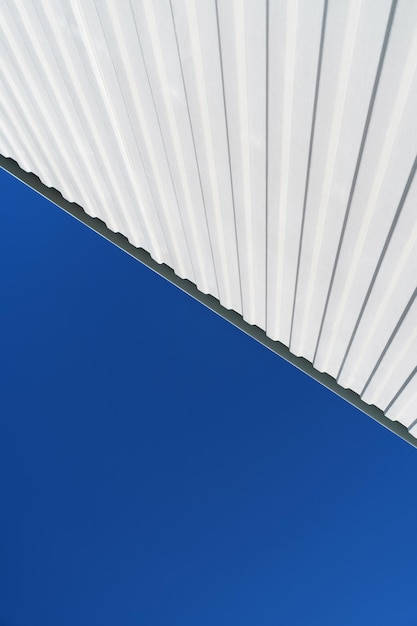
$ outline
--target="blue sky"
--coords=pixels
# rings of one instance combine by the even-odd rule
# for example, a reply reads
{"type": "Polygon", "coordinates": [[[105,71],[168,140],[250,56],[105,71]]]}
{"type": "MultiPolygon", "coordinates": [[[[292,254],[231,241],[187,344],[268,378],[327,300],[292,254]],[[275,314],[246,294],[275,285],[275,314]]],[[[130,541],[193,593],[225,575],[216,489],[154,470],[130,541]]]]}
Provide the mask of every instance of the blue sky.
{"type": "Polygon", "coordinates": [[[2,210],[1,253],[0,564],[0,626],[243,626],[248,625],[417,626],[417,550],[414,532],[417,525],[417,451],[352,407],[0,170],[2,210]]]}

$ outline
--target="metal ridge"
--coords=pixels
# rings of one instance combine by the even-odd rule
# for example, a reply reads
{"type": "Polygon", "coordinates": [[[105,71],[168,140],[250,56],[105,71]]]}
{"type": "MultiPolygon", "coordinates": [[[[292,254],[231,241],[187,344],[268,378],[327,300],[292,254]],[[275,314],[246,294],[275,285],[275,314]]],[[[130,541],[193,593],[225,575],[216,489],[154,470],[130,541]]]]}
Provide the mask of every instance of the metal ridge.
{"type": "Polygon", "coordinates": [[[412,436],[405,426],[386,417],[382,410],[373,405],[366,404],[357,393],[340,385],[337,380],[328,374],[320,372],[313,367],[311,363],[302,357],[294,356],[283,343],[270,339],[259,327],[246,323],[241,315],[234,311],[224,308],[216,298],[210,295],[201,293],[194,284],[188,280],[178,277],[172,269],[164,264],[160,264],[153,260],[148,252],[131,244],[126,237],[119,233],[115,233],[108,228],[105,223],[98,218],[94,218],[86,214],[82,207],[77,204],[67,201],[57,189],[47,186],[34,174],[23,170],[16,161],[0,154],[0,164],[1,168],[106,239],[111,242],[150,269],[229,322],[276,354],[284,359],[334,393],[413,446],[417,449],[417,439],[412,436]]]}

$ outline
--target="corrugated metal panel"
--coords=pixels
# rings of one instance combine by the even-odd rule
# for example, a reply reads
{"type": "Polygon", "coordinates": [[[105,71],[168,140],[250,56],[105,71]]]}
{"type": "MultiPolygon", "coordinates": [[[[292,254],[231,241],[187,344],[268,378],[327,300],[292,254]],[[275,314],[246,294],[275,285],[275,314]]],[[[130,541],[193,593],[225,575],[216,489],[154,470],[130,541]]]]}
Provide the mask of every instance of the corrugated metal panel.
{"type": "Polygon", "coordinates": [[[417,436],[417,306],[415,302],[417,267],[417,185],[414,180],[417,163],[417,3],[411,0],[398,3],[385,0],[269,0],[171,0],[150,1],[34,0],[0,1],[1,88],[0,152],[83,208],[88,215],[101,218],[112,231],[123,233],[134,246],[145,249],[157,263],[169,265],[179,277],[191,280],[201,293],[214,295],[225,308],[241,313],[245,321],[262,328],[270,339],[284,343],[294,355],[304,356],[318,371],[330,373],[342,387],[351,389],[417,436]]]}

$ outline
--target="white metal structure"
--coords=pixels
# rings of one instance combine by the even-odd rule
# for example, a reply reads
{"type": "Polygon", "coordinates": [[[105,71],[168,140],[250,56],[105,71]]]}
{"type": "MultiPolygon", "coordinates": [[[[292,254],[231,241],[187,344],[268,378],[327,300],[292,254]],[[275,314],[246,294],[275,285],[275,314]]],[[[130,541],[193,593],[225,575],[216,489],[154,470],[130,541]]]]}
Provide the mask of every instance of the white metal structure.
{"type": "Polygon", "coordinates": [[[193,282],[201,294],[212,294],[224,308],[240,314],[246,323],[261,328],[268,339],[288,347],[289,353],[306,358],[318,372],[326,372],[337,380],[338,389],[350,389],[417,437],[417,186],[417,2],[411,0],[121,0],[0,0],[1,85],[0,90],[0,152],[83,208],[87,215],[100,218],[110,231],[123,233],[134,247],[145,249],[156,263],[170,266],[177,277],[193,282]]]}

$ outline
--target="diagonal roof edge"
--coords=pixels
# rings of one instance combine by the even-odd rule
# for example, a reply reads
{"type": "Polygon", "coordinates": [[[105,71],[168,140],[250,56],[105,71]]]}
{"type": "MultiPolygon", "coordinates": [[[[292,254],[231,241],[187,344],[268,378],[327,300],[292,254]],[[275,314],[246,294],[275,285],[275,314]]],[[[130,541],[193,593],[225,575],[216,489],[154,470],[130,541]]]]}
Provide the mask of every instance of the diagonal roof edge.
{"type": "Polygon", "coordinates": [[[224,308],[217,299],[210,295],[201,293],[193,283],[177,276],[171,268],[166,265],[155,262],[145,250],[134,247],[121,233],[114,233],[98,218],[94,218],[86,214],[82,207],[66,200],[58,190],[45,186],[35,174],[24,171],[16,161],[0,154],[0,167],[72,216],[167,280],[260,343],[336,394],[417,449],[417,439],[412,436],[405,426],[386,417],[382,410],[373,405],[366,404],[358,394],[351,390],[343,388],[333,377],[314,368],[311,363],[302,357],[296,356],[289,351],[288,347],[280,342],[271,340],[259,327],[248,324],[237,312],[224,308]]]}

